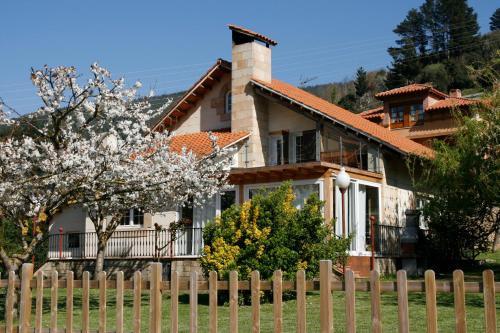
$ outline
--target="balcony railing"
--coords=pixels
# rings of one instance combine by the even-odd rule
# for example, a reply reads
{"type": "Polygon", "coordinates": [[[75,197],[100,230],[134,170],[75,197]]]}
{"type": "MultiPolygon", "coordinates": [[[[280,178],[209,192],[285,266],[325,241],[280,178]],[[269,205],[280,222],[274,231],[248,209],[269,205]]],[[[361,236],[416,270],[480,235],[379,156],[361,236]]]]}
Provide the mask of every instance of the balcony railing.
{"type": "MultiPolygon", "coordinates": [[[[173,235],[169,230],[137,230],[115,231],[107,243],[105,251],[105,258],[126,258],[130,259],[149,258],[168,258],[194,256],[200,256],[203,247],[202,228],[183,228],[173,235]]],[[[48,258],[53,260],[60,259],[93,259],[97,256],[98,240],[96,232],[87,232],[85,233],[67,233],[53,234],[49,236],[49,245],[48,258]]]]}
{"type": "Polygon", "coordinates": [[[401,252],[401,238],[404,228],[400,226],[387,225],[381,224],[375,224],[375,253],[380,256],[391,257],[396,257],[400,256],[401,252]]]}

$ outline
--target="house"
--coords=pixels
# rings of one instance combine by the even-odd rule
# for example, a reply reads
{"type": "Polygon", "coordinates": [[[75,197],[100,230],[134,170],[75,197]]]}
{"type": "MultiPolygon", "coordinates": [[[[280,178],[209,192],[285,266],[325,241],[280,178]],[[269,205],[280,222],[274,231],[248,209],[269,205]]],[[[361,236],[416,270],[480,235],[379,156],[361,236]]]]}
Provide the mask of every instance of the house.
{"type": "MultiPolygon", "coordinates": [[[[201,255],[203,226],[230,205],[242,203],[263,188],[272,188],[287,180],[291,180],[296,197],[295,204],[300,208],[309,194],[316,193],[325,201],[324,212],[325,224],[342,218],[341,193],[335,183],[335,178],[343,165],[351,178],[351,184],[345,195],[346,232],[355,234],[350,250],[350,266],[361,274],[369,272],[372,236],[376,238],[375,252],[380,269],[390,270],[401,264],[401,238],[407,219],[407,211],[416,208],[416,201],[404,160],[409,155],[431,156],[432,150],[398,133],[317,97],[301,89],[272,77],[272,48],[277,46],[277,42],[263,35],[241,27],[230,25],[232,40],[232,62],[219,59],[168,111],[154,126],[155,131],[175,131],[172,148],[177,149],[187,148],[202,156],[210,151],[209,130],[216,135],[221,146],[236,148],[230,173],[231,188],[223,194],[208,199],[203,207],[166,207],[165,212],[151,215],[132,209],[109,242],[106,254],[108,267],[116,265],[135,267],[137,262],[150,260],[156,256],[170,264],[170,268],[181,272],[198,267],[197,258],[201,255]],[[169,235],[163,231],[155,231],[154,223],[164,226],[180,218],[189,223],[176,241],[169,245],[169,235]],[[371,215],[377,222],[376,235],[371,235],[370,224],[371,215]],[[168,245],[159,250],[157,244],[168,245]]],[[[48,258],[60,265],[64,262],[81,262],[95,257],[95,235],[91,224],[81,210],[65,210],[51,226],[51,241],[48,258]]],[[[335,234],[342,235],[342,223],[335,223],[335,234]]]]}
{"type": "Polygon", "coordinates": [[[453,111],[458,110],[465,112],[469,112],[470,108],[477,104],[477,100],[462,97],[462,92],[458,89],[452,89],[448,95],[434,88],[428,84],[412,84],[405,86],[382,92],[375,95],[375,98],[383,102],[383,106],[359,113],[362,117],[373,122],[400,134],[414,141],[425,145],[430,146],[433,139],[445,139],[456,131],[457,126],[453,111]]]}

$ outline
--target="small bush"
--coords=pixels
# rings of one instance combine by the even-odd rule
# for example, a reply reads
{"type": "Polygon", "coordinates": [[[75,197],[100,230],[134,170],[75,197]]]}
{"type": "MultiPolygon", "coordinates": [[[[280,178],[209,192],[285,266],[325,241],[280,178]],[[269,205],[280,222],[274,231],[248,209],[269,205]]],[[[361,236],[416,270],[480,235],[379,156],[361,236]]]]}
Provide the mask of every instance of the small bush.
{"type": "Polygon", "coordinates": [[[278,269],[282,269],[284,279],[294,279],[297,269],[305,269],[308,279],[318,275],[320,259],[328,259],[341,264],[347,259],[347,252],[351,239],[338,239],[332,231],[333,226],[325,225],[322,213],[323,202],[318,199],[317,195],[312,195],[307,201],[302,209],[297,209],[292,205],[295,197],[290,184],[286,183],[274,191],[262,192],[239,206],[235,205],[224,211],[221,216],[206,226],[203,237],[205,245],[201,263],[205,273],[216,270],[221,278],[227,279],[229,271],[234,270],[238,271],[241,279],[248,279],[252,270],[260,271],[262,279],[270,279],[274,271],[278,269]]]}

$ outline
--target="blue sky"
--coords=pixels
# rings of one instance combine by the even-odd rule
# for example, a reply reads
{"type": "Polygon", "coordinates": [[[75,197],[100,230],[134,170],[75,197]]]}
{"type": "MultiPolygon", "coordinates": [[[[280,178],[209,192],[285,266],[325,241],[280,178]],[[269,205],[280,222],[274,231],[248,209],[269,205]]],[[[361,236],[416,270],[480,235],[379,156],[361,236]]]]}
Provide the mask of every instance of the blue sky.
{"type": "MultiPolygon", "coordinates": [[[[228,23],[242,25],[277,40],[279,44],[273,50],[273,76],[297,85],[302,78],[318,77],[311,84],[343,80],[351,77],[359,65],[369,69],[383,68],[391,62],[386,50],[396,40],[392,30],[404,17],[409,9],[420,6],[423,0],[411,0],[289,1],[224,1],[106,1],[102,0],[68,1],[59,0],[41,1],[6,0],[0,7],[0,43],[1,47],[0,70],[0,97],[23,114],[32,111],[40,105],[28,78],[31,67],[66,65],[75,65],[81,73],[87,74],[90,63],[97,61],[116,75],[124,75],[128,82],[142,80],[145,94],[152,87],[158,93],[174,92],[186,89],[219,57],[230,60],[230,33],[227,28],[228,23]]],[[[500,3],[488,0],[469,0],[469,4],[476,10],[482,33],[488,31],[489,18],[500,3]]]]}

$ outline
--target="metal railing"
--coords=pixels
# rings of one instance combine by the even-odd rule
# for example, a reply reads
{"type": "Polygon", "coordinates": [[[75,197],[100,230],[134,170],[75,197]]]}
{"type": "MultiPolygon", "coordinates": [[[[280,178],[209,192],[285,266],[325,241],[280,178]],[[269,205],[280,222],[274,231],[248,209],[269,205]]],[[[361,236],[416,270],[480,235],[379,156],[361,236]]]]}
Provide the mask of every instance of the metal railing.
{"type": "Polygon", "coordinates": [[[374,228],[375,230],[375,253],[380,256],[395,257],[400,256],[401,252],[401,238],[403,231],[403,227],[399,226],[379,224],[375,224],[374,228]]]}
{"type": "MultiPolygon", "coordinates": [[[[183,228],[178,230],[174,234],[168,230],[140,229],[142,230],[123,230],[115,231],[107,243],[104,255],[107,258],[163,258],[193,256],[200,256],[203,246],[202,228],[183,228]]],[[[98,242],[97,233],[93,232],[77,233],[65,233],[61,232],[58,234],[53,234],[49,236],[49,242],[48,259],[92,259],[96,257],[98,248],[98,242]]]]}

